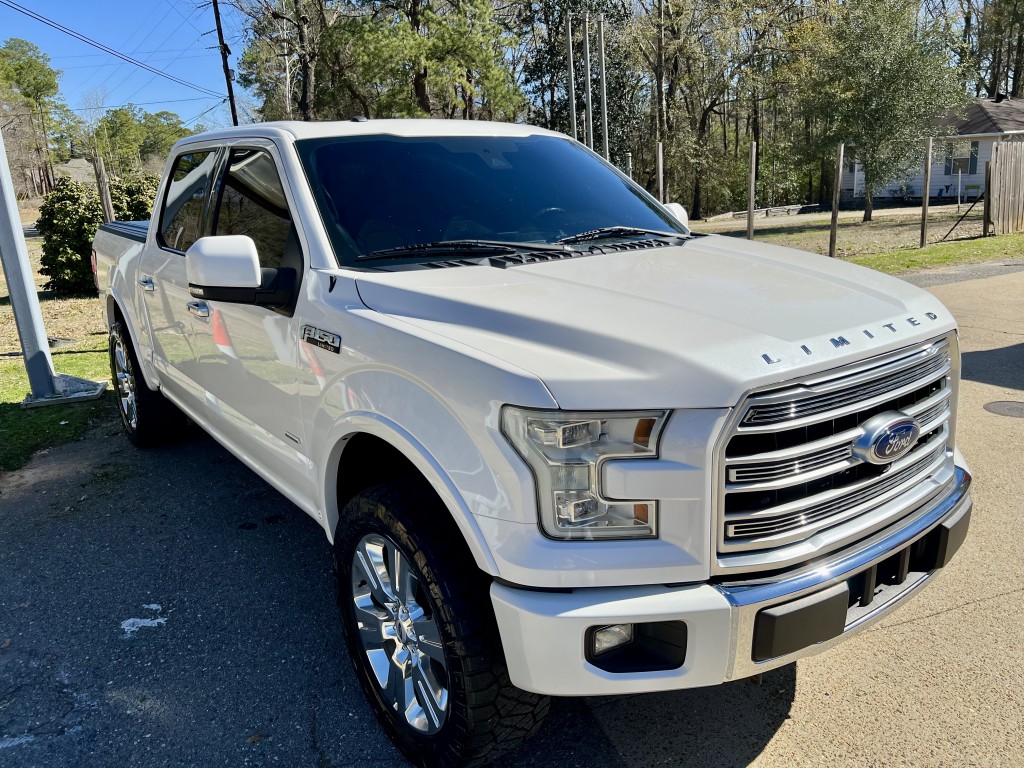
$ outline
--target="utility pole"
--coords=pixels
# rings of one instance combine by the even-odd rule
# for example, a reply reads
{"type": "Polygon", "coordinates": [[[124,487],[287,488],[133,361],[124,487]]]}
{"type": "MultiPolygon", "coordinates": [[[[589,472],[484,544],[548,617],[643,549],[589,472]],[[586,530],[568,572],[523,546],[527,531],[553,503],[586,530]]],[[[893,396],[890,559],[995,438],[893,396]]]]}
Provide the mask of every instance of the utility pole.
{"type": "Polygon", "coordinates": [[[584,58],[586,81],[585,85],[586,101],[586,143],[589,148],[593,149],[594,145],[593,134],[592,86],[592,75],[590,59],[589,28],[589,13],[584,13],[584,58]]]}
{"type": "Polygon", "coordinates": [[[234,127],[238,125],[238,120],[235,100],[233,92],[232,81],[232,74],[229,67],[228,58],[230,51],[224,40],[223,32],[219,10],[218,0],[211,0],[215,18],[219,44],[231,113],[234,127]]]}
{"type": "Polygon", "coordinates": [[[610,160],[608,128],[607,93],[606,82],[605,49],[605,21],[604,14],[599,14],[598,19],[599,61],[601,96],[602,100],[601,109],[603,136],[603,153],[606,160],[610,160]]]}
{"type": "Polygon", "coordinates": [[[572,17],[571,13],[566,13],[566,36],[568,67],[568,87],[572,134],[574,139],[578,140],[575,77],[572,28],[572,17]]]}

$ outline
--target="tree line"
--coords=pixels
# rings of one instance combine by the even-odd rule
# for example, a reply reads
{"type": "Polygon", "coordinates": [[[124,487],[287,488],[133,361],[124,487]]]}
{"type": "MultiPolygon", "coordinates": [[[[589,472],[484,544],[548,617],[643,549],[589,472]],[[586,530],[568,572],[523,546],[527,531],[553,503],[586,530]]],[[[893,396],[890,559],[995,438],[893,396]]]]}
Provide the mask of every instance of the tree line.
{"type": "MultiPolygon", "coordinates": [[[[763,205],[827,202],[831,193],[836,145],[842,141],[864,169],[869,194],[919,164],[925,136],[942,136],[970,97],[1019,96],[1024,83],[1024,2],[1017,0],[523,0],[233,0],[246,20],[247,42],[239,63],[239,79],[255,96],[260,118],[314,120],[423,116],[524,121],[565,132],[571,128],[565,31],[571,14],[577,56],[583,48],[582,14],[603,15],[606,23],[610,159],[621,166],[630,152],[635,179],[656,190],[656,144],[664,142],[666,196],[687,206],[694,218],[745,207],[750,143],[756,141],[757,200],[763,205]]],[[[586,74],[578,62],[575,68],[578,111],[582,116],[586,74]]],[[[593,92],[599,93],[595,66],[593,92]]]]}
{"type": "Polygon", "coordinates": [[[60,95],[59,82],[61,72],[50,65],[50,59],[34,43],[11,37],[0,46],[0,124],[17,194],[28,197],[40,195],[53,190],[56,181],[54,167],[74,157],[102,158],[108,170],[116,177],[128,178],[140,170],[159,171],[174,141],[202,130],[202,126],[186,127],[176,113],[165,111],[150,113],[131,105],[109,108],[102,105],[103,94],[92,94],[89,99],[96,104],[80,115],[69,108],[60,95]]]}

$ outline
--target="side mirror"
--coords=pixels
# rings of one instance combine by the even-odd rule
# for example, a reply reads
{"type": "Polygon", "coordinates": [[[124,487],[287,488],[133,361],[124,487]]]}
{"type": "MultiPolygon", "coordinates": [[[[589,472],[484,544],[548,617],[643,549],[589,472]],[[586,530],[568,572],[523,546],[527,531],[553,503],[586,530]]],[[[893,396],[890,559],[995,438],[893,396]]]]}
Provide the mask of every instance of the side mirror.
{"type": "Polygon", "coordinates": [[[195,298],[230,301],[253,301],[255,290],[261,285],[262,277],[256,245],[250,237],[241,235],[205,236],[194,242],[186,252],[186,275],[191,295],[195,298]]]}
{"type": "Polygon", "coordinates": [[[684,226],[688,228],[689,221],[686,209],[679,203],[672,202],[665,204],[665,207],[672,216],[684,226]]]}
{"type": "Polygon", "coordinates": [[[242,235],[222,235],[199,238],[186,252],[186,275],[191,296],[198,299],[249,304],[270,308],[289,316],[294,310],[298,284],[298,274],[294,268],[261,268],[255,243],[250,237],[242,235]]]}

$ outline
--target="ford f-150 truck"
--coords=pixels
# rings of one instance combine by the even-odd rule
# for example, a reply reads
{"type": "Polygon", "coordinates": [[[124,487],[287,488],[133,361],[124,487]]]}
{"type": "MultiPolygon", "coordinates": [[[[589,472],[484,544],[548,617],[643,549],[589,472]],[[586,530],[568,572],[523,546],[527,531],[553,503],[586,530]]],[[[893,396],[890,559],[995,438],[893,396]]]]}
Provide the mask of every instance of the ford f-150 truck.
{"type": "Polygon", "coordinates": [[[120,415],[130,441],[143,447],[174,436],[189,418],[318,522],[333,545],[341,626],[366,698],[393,740],[418,764],[445,766],[484,764],[536,730],[551,695],[610,695],[705,686],[754,675],[832,647],[903,604],[947,564],[965,538],[970,516],[970,474],[955,445],[960,358],[954,317],[931,295],[881,273],[791,249],[690,232],[681,206],[665,206],[587,148],[563,135],[523,125],[431,120],[356,120],[344,123],[270,123],[215,131],[181,140],[168,159],[150,222],[104,224],[95,240],[95,270],[109,328],[110,359],[120,415]]]}

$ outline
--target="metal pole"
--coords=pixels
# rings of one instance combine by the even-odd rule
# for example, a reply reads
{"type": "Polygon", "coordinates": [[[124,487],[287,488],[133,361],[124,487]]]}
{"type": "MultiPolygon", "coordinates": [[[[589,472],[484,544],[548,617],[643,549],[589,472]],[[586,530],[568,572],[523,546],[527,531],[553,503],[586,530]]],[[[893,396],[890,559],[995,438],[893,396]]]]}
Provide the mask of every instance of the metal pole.
{"type": "Polygon", "coordinates": [[[0,265],[6,278],[10,300],[31,390],[22,404],[24,408],[100,398],[107,387],[107,382],[94,382],[63,374],[55,375],[51,356],[19,214],[2,134],[0,129],[0,265]]]}
{"type": "Polygon", "coordinates": [[[599,61],[601,96],[602,100],[601,109],[603,136],[603,153],[606,160],[610,159],[608,127],[607,93],[606,82],[605,52],[604,14],[599,14],[598,19],[599,61]]]}
{"type": "Polygon", "coordinates": [[[31,267],[18,212],[12,177],[9,169],[2,131],[0,131],[0,227],[0,259],[7,282],[10,299],[33,398],[39,399],[52,398],[57,394],[53,365],[31,267]]]}
{"type": "Polygon", "coordinates": [[[219,47],[221,54],[223,67],[233,124],[234,126],[238,126],[238,120],[234,95],[233,92],[231,71],[229,67],[228,58],[230,50],[224,40],[222,27],[218,4],[218,0],[212,0],[212,5],[214,13],[218,37],[219,47]]]}
{"type": "Polygon", "coordinates": [[[627,176],[631,179],[633,178],[632,161],[632,152],[625,152],[626,166],[626,172],[627,176]]]}
{"type": "Polygon", "coordinates": [[[664,186],[664,171],[663,148],[663,143],[659,141],[657,144],[657,167],[658,189],[658,196],[659,202],[664,203],[665,201],[664,186]]]}
{"type": "Polygon", "coordinates": [[[829,243],[829,257],[833,258],[836,256],[837,236],[838,218],[843,164],[844,144],[840,143],[837,149],[837,155],[835,176],[833,193],[829,243]]]}
{"type": "Polygon", "coordinates": [[[962,169],[958,169],[958,183],[957,206],[957,212],[959,213],[960,211],[962,195],[962,169]]]}
{"type": "Polygon", "coordinates": [[[928,215],[930,192],[931,169],[932,159],[933,140],[930,136],[927,140],[922,198],[920,247],[923,248],[927,245],[928,231],[928,215]]]}
{"type": "Polygon", "coordinates": [[[575,75],[572,32],[572,14],[566,13],[566,34],[568,66],[568,87],[572,134],[574,139],[578,140],[575,75]]]}
{"type": "Polygon", "coordinates": [[[754,240],[754,215],[756,191],[756,173],[757,151],[757,142],[752,141],[750,148],[749,177],[748,184],[747,236],[748,240],[754,240]]]}
{"type": "Polygon", "coordinates": [[[593,133],[592,94],[592,75],[590,59],[589,28],[589,13],[584,13],[584,56],[586,81],[585,86],[586,128],[586,141],[588,148],[594,149],[593,133]]]}

